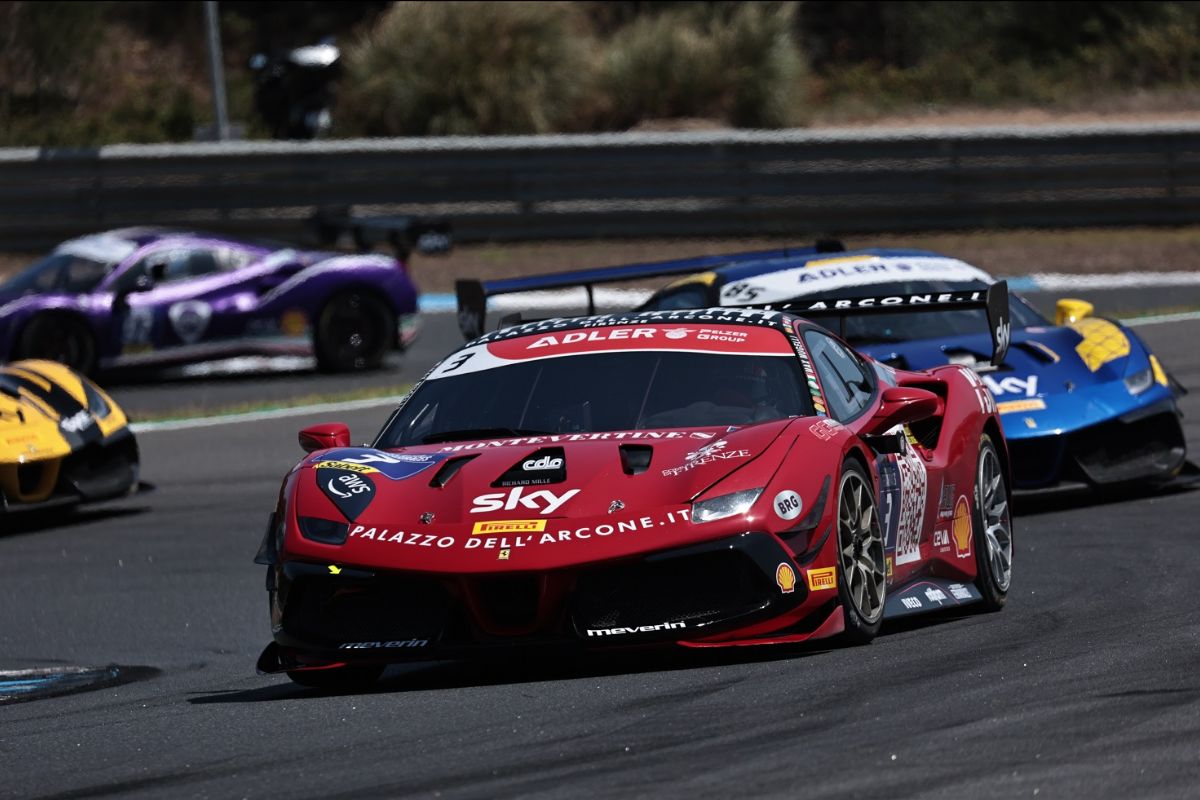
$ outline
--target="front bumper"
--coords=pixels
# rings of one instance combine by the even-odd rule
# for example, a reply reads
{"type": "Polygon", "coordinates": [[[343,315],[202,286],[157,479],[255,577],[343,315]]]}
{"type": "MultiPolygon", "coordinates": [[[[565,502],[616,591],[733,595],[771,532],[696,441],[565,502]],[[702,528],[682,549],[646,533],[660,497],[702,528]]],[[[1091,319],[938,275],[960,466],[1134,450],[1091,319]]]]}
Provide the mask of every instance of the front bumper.
{"type": "Polygon", "coordinates": [[[1116,418],[1065,434],[1028,437],[1009,437],[1007,441],[1013,467],[1014,489],[1048,488],[1061,483],[1081,483],[1093,486],[1105,486],[1138,481],[1171,479],[1182,467],[1186,457],[1186,443],[1176,404],[1173,400],[1165,400],[1150,406],[1133,411],[1116,418]]]}
{"type": "Polygon", "coordinates": [[[544,573],[511,573],[473,576],[371,571],[325,565],[289,560],[268,569],[277,670],[307,665],[368,661],[385,662],[455,658],[526,648],[626,648],[669,644],[721,635],[794,611],[809,597],[801,581],[785,593],[774,579],[780,563],[794,564],[791,553],[772,534],[746,533],[724,539],[618,561],[544,573]]]}
{"type": "Polygon", "coordinates": [[[0,473],[0,513],[35,511],[119,498],[139,490],[139,453],[135,437],[126,427],[103,440],[92,442],[61,458],[27,463],[6,465],[0,473]]]}

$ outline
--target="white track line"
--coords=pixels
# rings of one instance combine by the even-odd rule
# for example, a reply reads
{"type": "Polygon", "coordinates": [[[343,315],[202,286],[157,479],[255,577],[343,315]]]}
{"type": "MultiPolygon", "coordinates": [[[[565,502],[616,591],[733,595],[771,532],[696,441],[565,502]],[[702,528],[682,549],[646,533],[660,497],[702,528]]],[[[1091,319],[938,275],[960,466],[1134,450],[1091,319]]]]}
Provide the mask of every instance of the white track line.
{"type": "Polygon", "coordinates": [[[1124,324],[1131,327],[1135,327],[1167,323],[1172,322],[1194,320],[1200,319],[1200,311],[1191,311],[1189,312],[1184,312],[1136,317],[1127,318],[1120,321],[1124,324]]]}
{"type": "Polygon", "coordinates": [[[129,426],[132,431],[138,434],[163,431],[172,431],[300,416],[311,414],[351,411],[397,405],[402,394],[398,394],[393,397],[386,397],[340,402],[334,402],[250,412],[156,422],[133,423],[129,426]]]}

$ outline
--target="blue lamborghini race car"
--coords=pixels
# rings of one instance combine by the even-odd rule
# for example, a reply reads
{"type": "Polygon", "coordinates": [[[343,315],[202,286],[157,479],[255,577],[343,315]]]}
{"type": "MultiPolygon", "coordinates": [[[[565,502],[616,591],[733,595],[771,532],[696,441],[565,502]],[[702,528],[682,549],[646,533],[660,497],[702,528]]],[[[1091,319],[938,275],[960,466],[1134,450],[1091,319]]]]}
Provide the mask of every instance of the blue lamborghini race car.
{"type": "Polygon", "coordinates": [[[838,242],[823,242],[814,247],[704,257],[494,281],[459,281],[459,321],[465,335],[481,332],[490,295],[574,286],[586,286],[591,306],[595,284],[686,274],[653,294],[639,309],[664,311],[715,306],[783,306],[831,326],[859,350],[882,363],[906,369],[924,369],[949,362],[973,367],[992,391],[1005,427],[1016,488],[1035,489],[1074,484],[1099,486],[1174,479],[1186,465],[1186,445],[1176,399],[1184,390],[1133,331],[1116,321],[1094,316],[1091,304],[1080,300],[1059,300],[1053,323],[1017,295],[1010,300],[1011,323],[1010,346],[1002,364],[989,363],[994,338],[983,332],[984,310],[959,310],[933,314],[881,313],[841,315],[839,309],[860,311],[856,297],[905,296],[984,289],[996,282],[990,275],[962,261],[926,251],[891,249],[843,250],[838,242]]]}

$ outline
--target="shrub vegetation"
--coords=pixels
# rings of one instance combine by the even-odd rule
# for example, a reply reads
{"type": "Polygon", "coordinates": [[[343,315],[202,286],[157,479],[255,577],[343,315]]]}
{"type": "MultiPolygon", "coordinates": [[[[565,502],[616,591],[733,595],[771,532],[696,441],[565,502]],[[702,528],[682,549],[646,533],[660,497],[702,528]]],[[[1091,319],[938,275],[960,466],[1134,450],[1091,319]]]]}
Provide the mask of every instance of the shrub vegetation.
{"type": "MultiPolygon", "coordinates": [[[[832,0],[724,2],[613,0],[609,2],[383,2],[376,0],[277,3],[230,0],[220,3],[227,83],[232,115],[253,136],[266,135],[254,112],[249,56],[336,37],[346,56],[334,119],[334,136],[488,134],[625,129],[664,120],[702,118],[709,126],[777,127],[960,107],[1009,107],[1020,104],[1072,110],[1104,107],[1118,97],[1193,98],[1200,89],[1200,2],[1131,2],[1127,0],[989,0],[832,0]]],[[[86,145],[120,141],[186,140],[212,118],[201,3],[20,1],[0,3],[0,145],[86,145]]]]}

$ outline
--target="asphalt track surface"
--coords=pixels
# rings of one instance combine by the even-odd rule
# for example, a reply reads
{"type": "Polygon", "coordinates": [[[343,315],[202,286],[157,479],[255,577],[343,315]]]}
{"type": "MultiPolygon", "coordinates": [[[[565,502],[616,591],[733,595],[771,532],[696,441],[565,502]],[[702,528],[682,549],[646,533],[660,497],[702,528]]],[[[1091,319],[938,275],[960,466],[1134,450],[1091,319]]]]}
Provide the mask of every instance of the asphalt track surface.
{"type": "MultiPolygon", "coordinates": [[[[0,796],[30,798],[167,797],[806,797],[1196,797],[1200,780],[1200,540],[1200,491],[1125,497],[1047,499],[1019,507],[1014,583],[1008,607],[1000,614],[929,617],[891,628],[865,648],[736,651],[722,656],[644,657],[581,663],[524,661],[498,666],[440,665],[389,671],[375,692],[331,696],[254,673],[253,664],[269,634],[262,568],[250,563],[284,471],[300,456],[294,431],[316,419],[300,417],[141,435],[145,475],[159,485],[156,492],[39,529],[7,527],[0,537],[0,668],[117,664],[146,668],[141,680],[99,690],[0,707],[0,796]]],[[[1200,388],[1200,320],[1145,327],[1140,331],[1184,384],[1200,388]]],[[[387,412],[383,408],[341,415],[361,441],[373,433],[387,412]]],[[[1200,392],[1184,398],[1191,452],[1200,455],[1200,392]]]]}

